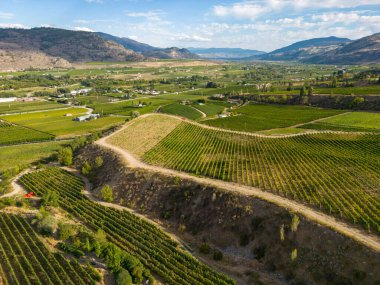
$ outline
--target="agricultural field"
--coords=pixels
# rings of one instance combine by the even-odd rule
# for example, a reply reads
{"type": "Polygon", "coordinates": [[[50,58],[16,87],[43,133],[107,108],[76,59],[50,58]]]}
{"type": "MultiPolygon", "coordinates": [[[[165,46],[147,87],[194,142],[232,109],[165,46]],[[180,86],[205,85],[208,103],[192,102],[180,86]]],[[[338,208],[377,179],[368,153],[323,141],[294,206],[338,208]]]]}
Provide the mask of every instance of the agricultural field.
{"type": "Polygon", "coordinates": [[[16,115],[11,115],[4,117],[7,121],[43,132],[52,134],[58,137],[71,137],[85,134],[110,128],[125,121],[125,118],[117,117],[104,117],[94,120],[82,122],[73,121],[74,117],[85,115],[88,110],[84,108],[72,108],[70,109],[48,111],[16,115]]]}
{"type": "Polygon", "coordinates": [[[0,213],[0,272],[4,279],[4,284],[69,284],[73,285],[80,284],[94,284],[96,282],[86,268],[77,262],[72,262],[59,253],[54,254],[50,252],[40,239],[36,232],[25,218],[15,215],[0,213]]]}
{"type": "Polygon", "coordinates": [[[199,104],[193,106],[196,108],[200,110],[206,114],[208,118],[216,115],[222,112],[227,108],[231,107],[232,105],[232,104],[224,102],[212,101],[205,101],[207,102],[203,105],[199,105],[199,104]]]}
{"type": "Polygon", "coordinates": [[[82,194],[83,182],[75,176],[59,168],[48,168],[41,171],[25,174],[20,181],[25,186],[28,191],[32,191],[42,196],[49,190],[58,192],[59,198],[59,206],[94,230],[101,228],[105,231],[109,240],[127,252],[140,260],[144,266],[145,266],[162,279],[166,284],[186,284],[190,285],[197,284],[235,284],[235,281],[213,270],[204,264],[198,261],[181,249],[178,244],[167,235],[155,226],[128,212],[106,207],[98,204],[89,200],[82,194]]]}
{"type": "Polygon", "coordinates": [[[166,105],[160,108],[160,113],[164,113],[183,117],[193,120],[196,120],[202,118],[202,113],[195,109],[189,105],[183,105],[179,103],[171,103],[173,104],[166,105]]]}
{"type": "Polygon", "coordinates": [[[50,140],[55,139],[53,135],[35,130],[10,123],[9,122],[0,120],[0,145],[8,145],[26,143],[42,141],[50,140]]]}
{"type": "Polygon", "coordinates": [[[28,112],[53,109],[63,108],[67,108],[67,106],[62,104],[52,103],[54,102],[40,101],[37,101],[33,102],[20,102],[4,103],[0,103],[0,115],[6,114],[10,114],[28,112]]]}
{"type": "Polygon", "coordinates": [[[28,144],[23,145],[5,146],[0,147],[0,173],[8,169],[18,166],[25,166],[31,164],[40,160],[49,158],[51,156],[61,147],[66,145],[70,143],[70,141],[59,141],[55,142],[48,142],[28,144]]]}
{"type": "MultiPolygon", "coordinates": [[[[359,225],[373,232],[380,233],[380,201],[379,197],[380,174],[378,170],[380,166],[380,154],[379,135],[339,134],[322,134],[302,135],[279,138],[271,138],[252,135],[246,135],[208,129],[198,125],[187,122],[182,122],[174,130],[151,149],[141,156],[144,161],[151,164],[245,185],[257,187],[265,191],[270,191],[289,198],[297,200],[359,225]]],[[[123,134],[125,140],[134,139],[136,144],[143,141],[135,135],[136,131],[128,133],[128,127],[123,134]]],[[[156,132],[153,127],[147,131],[156,132]]]]}
{"type": "Polygon", "coordinates": [[[308,122],[322,118],[328,117],[342,113],[343,111],[339,110],[315,108],[302,106],[288,106],[256,104],[250,104],[233,110],[238,114],[231,117],[206,120],[201,122],[210,126],[222,128],[247,132],[254,132],[264,130],[280,128],[284,128],[308,122]]]}
{"type": "Polygon", "coordinates": [[[300,126],[300,128],[312,129],[321,130],[325,130],[362,132],[380,132],[380,113],[372,112],[374,113],[364,112],[348,112],[332,118],[328,118],[317,122],[300,126]]]}

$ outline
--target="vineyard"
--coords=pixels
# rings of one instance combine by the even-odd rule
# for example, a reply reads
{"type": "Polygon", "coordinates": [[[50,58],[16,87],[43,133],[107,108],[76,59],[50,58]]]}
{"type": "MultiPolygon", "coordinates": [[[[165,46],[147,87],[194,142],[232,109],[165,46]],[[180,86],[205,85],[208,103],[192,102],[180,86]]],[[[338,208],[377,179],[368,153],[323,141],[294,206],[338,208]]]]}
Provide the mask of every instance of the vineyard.
{"type": "Polygon", "coordinates": [[[96,282],[91,273],[86,267],[81,266],[75,261],[70,261],[66,259],[59,253],[51,254],[38,237],[35,231],[25,219],[17,215],[0,214],[0,274],[3,278],[4,284],[15,284],[24,285],[39,284],[41,285],[50,284],[54,285],[59,284],[64,285],[68,284],[75,285],[95,284],[96,282]]]}
{"type": "Polygon", "coordinates": [[[106,232],[110,241],[137,258],[148,268],[163,279],[167,284],[235,284],[235,282],[229,278],[216,272],[180,249],[178,244],[155,226],[126,211],[122,211],[105,207],[91,201],[82,194],[83,184],[80,179],[61,169],[57,168],[48,168],[44,170],[24,175],[20,181],[26,187],[28,191],[33,191],[41,196],[48,190],[56,191],[59,195],[59,202],[60,206],[74,216],[81,220],[92,229],[96,230],[100,228],[106,232]]]}
{"type": "MultiPolygon", "coordinates": [[[[339,134],[335,133],[306,135],[278,138],[272,138],[246,135],[208,129],[191,123],[182,122],[168,135],[142,156],[143,160],[151,164],[186,172],[260,188],[265,191],[271,191],[288,198],[300,201],[360,225],[369,230],[380,233],[380,201],[379,197],[380,189],[380,135],[339,134]]],[[[136,145],[140,142],[139,138],[133,135],[137,132],[128,133],[128,127],[123,134],[126,141],[132,136],[136,145]]],[[[156,132],[153,127],[150,132],[156,132]]]]}
{"type": "Polygon", "coordinates": [[[0,120],[0,145],[7,145],[24,143],[29,142],[52,140],[54,136],[47,133],[40,132],[32,129],[26,128],[4,121],[0,120]]]}

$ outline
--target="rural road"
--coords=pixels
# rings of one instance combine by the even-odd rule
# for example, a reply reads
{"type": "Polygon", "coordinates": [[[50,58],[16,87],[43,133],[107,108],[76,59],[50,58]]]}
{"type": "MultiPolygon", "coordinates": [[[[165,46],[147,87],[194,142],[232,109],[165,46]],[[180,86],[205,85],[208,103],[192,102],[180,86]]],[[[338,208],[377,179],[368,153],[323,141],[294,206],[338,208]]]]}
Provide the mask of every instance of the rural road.
{"type": "MultiPolygon", "coordinates": [[[[109,149],[120,155],[128,167],[133,168],[144,169],[150,171],[161,173],[165,175],[180,177],[184,179],[188,179],[200,184],[207,185],[226,191],[230,191],[249,196],[253,196],[266,201],[277,205],[299,214],[310,220],[334,230],[380,253],[380,240],[377,236],[371,235],[359,229],[355,228],[328,215],[297,202],[262,190],[254,187],[245,186],[234,183],[202,177],[196,177],[186,173],[161,167],[146,164],[124,149],[107,142],[107,139],[115,134],[120,132],[129,127],[130,123],[127,123],[124,127],[113,133],[108,136],[102,138],[94,143],[100,146],[109,149]]],[[[151,113],[144,116],[152,115],[151,113]]]]}

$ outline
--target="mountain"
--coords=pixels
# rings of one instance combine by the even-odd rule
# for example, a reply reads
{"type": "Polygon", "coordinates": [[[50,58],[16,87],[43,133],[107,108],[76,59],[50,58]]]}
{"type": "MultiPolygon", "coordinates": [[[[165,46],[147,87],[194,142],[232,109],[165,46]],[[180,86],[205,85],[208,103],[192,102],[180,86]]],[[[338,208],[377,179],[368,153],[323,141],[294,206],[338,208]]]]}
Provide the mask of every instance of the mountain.
{"type": "Polygon", "coordinates": [[[224,60],[233,59],[241,59],[253,56],[256,56],[265,54],[265,52],[256,50],[243,49],[239,48],[188,48],[189,51],[196,54],[202,58],[211,59],[226,59],[224,60]]]}
{"type": "Polygon", "coordinates": [[[117,43],[128,49],[141,54],[146,57],[162,59],[198,59],[199,57],[195,54],[191,53],[188,49],[180,49],[175,47],[169,48],[161,48],[155,47],[127,38],[123,37],[119,37],[104,33],[98,32],[96,34],[103,38],[103,39],[117,43]]]}
{"type": "Polygon", "coordinates": [[[380,63],[380,33],[379,33],[353,41],[348,44],[338,48],[331,51],[326,52],[321,55],[314,56],[304,61],[307,63],[330,64],[361,64],[380,63]]]}
{"type": "Polygon", "coordinates": [[[110,61],[133,61],[142,60],[144,56],[127,49],[120,45],[110,41],[105,40],[94,33],[90,32],[65,30],[53,28],[34,28],[32,29],[0,29],[0,49],[7,51],[17,51],[27,53],[42,53],[49,57],[53,57],[60,58],[69,62],[110,61]]]}
{"type": "Polygon", "coordinates": [[[331,36],[333,37],[320,38],[316,38],[298,42],[283,48],[275,50],[269,53],[256,57],[257,58],[262,60],[285,61],[294,61],[303,60],[329,52],[341,47],[351,42],[351,40],[347,38],[340,38],[331,36]]]}

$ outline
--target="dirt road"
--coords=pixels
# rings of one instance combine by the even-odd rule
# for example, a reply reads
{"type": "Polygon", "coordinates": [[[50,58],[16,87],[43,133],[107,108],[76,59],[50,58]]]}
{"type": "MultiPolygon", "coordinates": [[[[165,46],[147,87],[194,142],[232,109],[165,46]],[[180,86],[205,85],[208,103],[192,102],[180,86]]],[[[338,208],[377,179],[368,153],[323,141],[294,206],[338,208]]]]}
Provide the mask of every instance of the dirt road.
{"type": "Polygon", "coordinates": [[[194,181],[198,183],[218,188],[222,190],[236,192],[248,196],[253,196],[277,205],[299,214],[319,224],[330,228],[380,253],[380,240],[377,236],[371,235],[359,229],[355,228],[328,215],[297,202],[268,192],[262,191],[261,189],[213,179],[201,177],[196,177],[186,173],[147,164],[141,161],[126,150],[108,143],[107,139],[116,133],[120,132],[129,127],[127,123],[124,127],[114,133],[95,142],[98,145],[116,152],[125,162],[129,167],[143,169],[150,171],[161,173],[165,175],[174,176],[194,181]]]}

